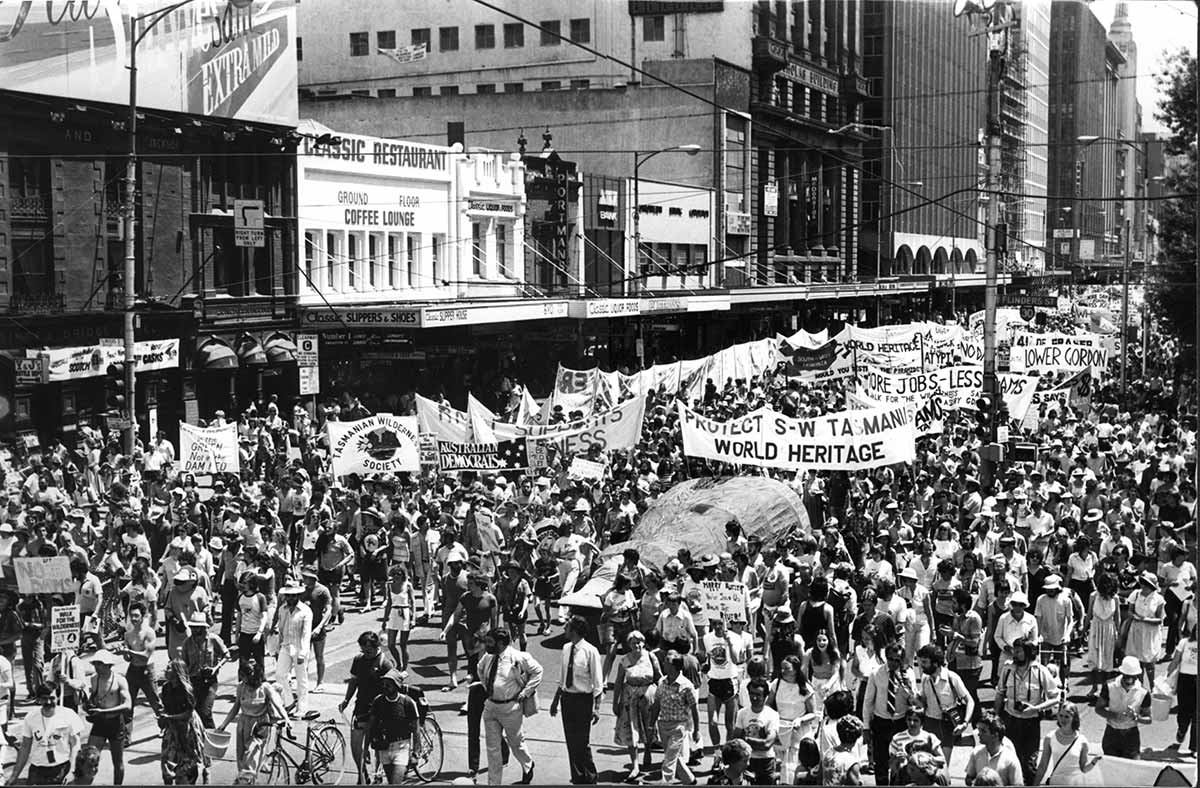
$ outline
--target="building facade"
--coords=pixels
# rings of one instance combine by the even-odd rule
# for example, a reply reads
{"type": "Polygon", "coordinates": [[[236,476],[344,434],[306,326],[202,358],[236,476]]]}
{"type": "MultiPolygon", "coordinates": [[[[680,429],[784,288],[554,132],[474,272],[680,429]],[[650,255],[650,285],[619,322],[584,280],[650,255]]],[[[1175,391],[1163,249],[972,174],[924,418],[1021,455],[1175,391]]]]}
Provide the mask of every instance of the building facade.
{"type": "Polygon", "coordinates": [[[105,369],[121,339],[126,288],[136,290],[135,336],[143,353],[134,408],[144,438],[157,423],[173,431],[176,417],[194,422],[220,408],[232,412],[269,393],[288,394],[277,371],[289,364],[295,300],[295,163],[296,85],[294,9],[264,2],[191,4],[170,12],[135,45],[126,39],[131,24],[125,7],[103,3],[94,14],[60,14],[26,5],[0,8],[0,26],[9,32],[0,45],[0,157],[0,305],[14,330],[0,329],[0,347],[13,364],[0,375],[0,396],[7,402],[0,429],[71,438],[78,423],[106,423],[105,369]],[[137,52],[137,165],[134,205],[124,204],[131,80],[126,58],[137,52]],[[235,206],[239,200],[261,200],[264,218],[257,246],[240,246],[235,238],[235,206]],[[126,210],[133,210],[135,277],[124,282],[126,210]],[[176,339],[172,366],[148,344],[176,339]],[[245,64],[234,73],[220,71],[234,61],[245,64]]]}

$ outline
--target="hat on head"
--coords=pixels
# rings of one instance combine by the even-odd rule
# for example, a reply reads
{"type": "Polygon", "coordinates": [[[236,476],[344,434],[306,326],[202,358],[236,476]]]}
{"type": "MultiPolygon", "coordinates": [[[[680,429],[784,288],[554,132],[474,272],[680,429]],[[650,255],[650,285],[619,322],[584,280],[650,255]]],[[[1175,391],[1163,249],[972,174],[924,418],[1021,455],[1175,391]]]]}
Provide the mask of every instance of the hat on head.
{"type": "Polygon", "coordinates": [[[1043,582],[1043,589],[1048,591],[1051,590],[1060,590],[1062,587],[1062,580],[1060,576],[1056,574],[1048,575],[1043,582]]]}
{"type": "Polygon", "coordinates": [[[213,536],[209,541],[208,545],[211,550],[216,551],[224,550],[225,545],[224,540],[219,536],[213,536]]]}
{"type": "Polygon", "coordinates": [[[697,566],[701,568],[707,568],[716,567],[719,563],[718,557],[712,553],[705,553],[700,556],[696,563],[697,566]]]}
{"type": "Polygon", "coordinates": [[[88,662],[97,663],[113,666],[119,664],[123,661],[110,651],[106,649],[100,649],[86,659],[88,662]]]}
{"type": "Polygon", "coordinates": [[[301,568],[300,572],[301,578],[306,578],[310,577],[314,578],[318,578],[318,571],[316,567],[311,565],[306,565],[301,568]]]}
{"type": "Polygon", "coordinates": [[[577,499],[573,508],[573,512],[584,513],[588,513],[591,511],[591,507],[586,498],[582,498],[577,499]]]}
{"type": "Polygon", "coordinates": [[[919,581],[919,577],[916,571],[911,567],[907,567],[899,573],[898,578],[907,579],[915,581],[919,581]]]}
{"type": "Polygon", "coordinates": [[[1144,584],[1152,586],[1154,588],[1158,588],[1158,579],[1154,572],[1145,569],[1139,576],[1139,581],[1144,584]]]}
{"type": "Polygon", "coordinates": [[[1010,595],[1009,600],[1010,605],[1015,604],[1019,604],[1027,607],[1029,603],[1028,597],[1023,591],[1015,591],[1010,595]]]}
{"type": "Polygon", "coordinates": [[[1101,510],[1097,508],[1093,508],[1088,510],[1083,519],[1086,522],[1092,523],[1093,522],[1098,522],[1103,518],[1103,514],[1101,510]]]}
{"type": "Polygon", "coordinates": [[[81,508],[73,508],[68,514],[68,518],[73,519],[86,519],[87,515],[81,508]]]}
{"type": "Polygon", "coordinates": [[[1126,676],[1130,676],[1141,677],[1142,673],[1142,667],[1136,656],[1125,656],[1122,661],[1119,667],[1119,674],[1126,676]]]}
{"type": "Polygon", "coordinates": [[[173,577],[173,581],[176,583],[182,583],[192,581],[198,581],[198,576],[195,570],[190,567],[182,567],[173,577]]]}
{"type": "Polygon", "coordinates": [[[775,623],[781,624],[794,623],[795,619],[789,607],[783,607],[776,611],[774,618],[775,623]]]}
{"type": "Polygon", "coordinates": [[[14,534],[14,529],[11,523],[6,521],[0,524],[0,534],[14,534]]]}
{"type": "Polygon", "coordinates": [[[296,595],[303,594],[307,589],[303,586],[292,582],[282,588],[279,593],[282,595],[296,595]]]}
{"type": "Polygon", "coordinates": [[[188,619],[186,623],[187,627],[206,627],[210,626],[207,616],[202,612],[199,611],[192,614],[188,619]]]}
{"type": "Polygon", "coordinates": [[[548,487],[550,484],[550,478],[543,476],[541,476],[536,479],[535,484],[540,487],[548,487]]]}

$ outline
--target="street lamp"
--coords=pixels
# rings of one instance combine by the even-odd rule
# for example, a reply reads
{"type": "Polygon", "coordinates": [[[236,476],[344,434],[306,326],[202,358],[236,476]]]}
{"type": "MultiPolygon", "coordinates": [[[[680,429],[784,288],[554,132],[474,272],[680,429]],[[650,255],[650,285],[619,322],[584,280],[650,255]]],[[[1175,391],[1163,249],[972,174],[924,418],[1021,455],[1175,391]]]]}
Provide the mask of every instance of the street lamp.
{"type": "Polygon", "coordinates": [[[701,146],[697,144],[679,144],[648,153],[634,151],[633,188],[633,233],[635,245],[633,265],[638,266],[640,262],[640,246],[641,242],[640,227],[640,183],[639,174],[641,165],[660,154],[670,152],[683,152],[690,156],[694,156],[701,151],[701,146]]]}
{"type": "Polygon", "coordinates": [[[135,291],[136,259],[135,228],[137,181],[137,47],[149,32],[164,19],[183,6],[190,4],[194,0],[182,0],[171,5],[143,14],[130,17],[129,46],[128,135],[128,152],[125,183],[124,250],[124,367],[126,402],[124,412],[127,454],[133,455],[137,433],[135,416],[136,390],[136,369],[135,323],[136,295],[135,291]]]}

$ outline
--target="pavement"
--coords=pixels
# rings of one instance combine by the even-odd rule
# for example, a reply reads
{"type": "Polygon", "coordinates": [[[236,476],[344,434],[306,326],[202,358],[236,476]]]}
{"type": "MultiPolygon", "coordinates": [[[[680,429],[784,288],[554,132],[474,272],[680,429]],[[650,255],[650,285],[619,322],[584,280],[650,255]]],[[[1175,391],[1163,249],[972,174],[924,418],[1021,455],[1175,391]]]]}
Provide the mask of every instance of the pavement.
{"type": "MultiPolygon", "coordinates": [[[[461,711],[466,699],[466,685],[461,683],[455,692],[446,693],[446,650],[437,625],[414,629],[410,643],[409,681],[423,688],[444,734],[444,765],[438,782],[470,783],[467,768],[467,719],[461,711]]],[[[525,739],[536,764],[535,784],[568,784],[570,779],[560,718],[550,718],[548,711],[559,663],[559,649],[564,641],[559,626],[546,636],[532,636],[537,624],[530,624],[529,651],[548,670],[539,694],[541,713],[525,720],[525,739]]],[[[336,707],[343,698],[351,660],[358,654],[357,637],[365,631],[382,629],[382,609],[362,613],[346,594],[345,622],[330,633],[326,654],[327,670],[322,692],[309,694],[309,704],[321,721],[335,719],[349,740],[349,726],[336,707]]],[[[159,730],[153,714],[142,699],[135,710],[132,743],[125,754],[127,784],[161,784],[159,730]]],[[[601,783],[620,783],[629,769],[624,749],[613,744],[614,719],[608,697],[592,736],[594,756],[601,783]]],[[[1167,748],[1174,743],[1175,721],[1173,714],[1169,720],[1142,725],[1143,758],[1182,762],[1176,750],[1167,748]]],[[[1071,698],[1081,706],[1081,730],[1098,753],[1105,723],[1083,699],[1089,688],[1083,677],[1071,677],[1071,698]]],[[[231,706],[236,685],[236,663],[222,668],[214,718],[219,725],[231,706]]],[[[237,772],[231,743],[227,757],[215,760],[210,773],[209,784],[231,784],[237,772]]],[[[952,784],[962,784],[970,747],[955,747],[949,772],[952,784]]],[[[104,752],[95,785],[112,785],[112,769],[109,754],[104,752]]],[[[511,784],[520,778],[520,766],[514,761],[505,769],[504,784],[511,784]]],[[[705,783],[712,753],[711,745],[696,776],[705,783]]],[[[14,753],[8,747],[0,758],[6,771],[10,771],[14,753]]],[[[486,749],[481,742],[481,783],[486,783],[486,749]]],[[[165,644],[161,644],[155,660],[165,665],[165,644]]],[[[37,708],[18,704],[16,718],[37,708]]],[[[991,690],[980,690],[985,707],[990,707],[991,690]]],[[[304,722],[293,726],[298,737],[304,737],[304,722]]],[[[354,783],[353,764],[342,784],[354,783]]],[[[460,657],[459,679],[464,675],[465,660],[460,657]]],[[[706,712],[702,707],[700,723],[704,726],[706,712]]],[[[1044,732],[1051,730],[1048,722],[1043,725],[1044,732]]],[[[707,745],[707,726],[702,734],[707,745]]],[[[310,688],[315,680],[310,670],[310,688]]],[[[1189,757],[1194,768],[1196,755],[1189,757]]],[[[662,757],[655,753],[654,764],[662,757]]],[[[18,697],[25,695],[21,686],[18,697]]]]}

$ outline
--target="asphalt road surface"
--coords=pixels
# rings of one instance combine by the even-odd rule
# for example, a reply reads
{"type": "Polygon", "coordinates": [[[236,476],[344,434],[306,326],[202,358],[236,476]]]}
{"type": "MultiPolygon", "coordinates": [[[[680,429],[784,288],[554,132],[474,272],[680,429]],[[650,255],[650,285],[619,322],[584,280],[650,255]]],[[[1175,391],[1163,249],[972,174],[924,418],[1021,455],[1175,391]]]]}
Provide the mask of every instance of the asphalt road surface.
{"type": "MultiPolygon", "coordinates": [[[[439,782],[469,782],[467,767],[467,727],[465,714],[460,714],[466,698],[466,684],[447,694],[446,649],[438,626],[417,627],[410,642],[410,682],[422,686],[444,734],[445,762],[439,782]]],[[[530,624],[529,651],[548,670],[540,694],[542,712],[525,721],[526,740],[536,763],[535,784],[564,784],[570,781],[561,721],[548,715],[563,640],[559,626],[545,636],[533,636],[536,624],[530,624]]],[[[382,629],[382,610],[363,612],[347,596],[345,623],[330,632],[326,655],[327,670],[322,692],[309,695],[309,704],[321,720],[337,719],[349,740],[349,727],[338,711],[352,659],[359,653],[356,640],[363,631],[382,629]]],[[[135,710],[132,746],[126,750],[126,784],[161,784],[159,729],[143,698],[135,710]]],[[[613,743],[614,722],[608,697],[592,734],[593,751],[601,782],[620,783],[629,770],[624,750],[613,743]]],[[[1143,758],[1181,761],[1174,748],[1175,718],[1142,726],[1143,758]]],[[[1082,677],[1071,678],[1071,697],[1081,704],[1082,731],[1097,752],[1105,723],[1083,699],[1088,689],[1082,677]]],[[[213,717],[219,724],[230,708],[236,684],[236,664],[224,666],[213,717]]],[[[225,758],[215,760],[210,773],[209,784],[229,784],[236,778],[232,743],[225,758]]],[[[970,748],[962,746],[955,748],[950,769],[951,783],[961,784],[970,748]]],[[[103,755],[96,785],[112,785],[112,768],[107,750],[103,755]]],[[[520,778],[520,767],[514,760],[506,770],[504,782],[508,785],[520,778]]],[[[711,745],[697,774],[702,783],[706,780],[712,752],[711,745]]],[[[479,783],[486,783],[486,750],[481,740],[481,768],[479,783]]],[[[7,776],[15,755],[11,748],[4,748],[3,763],[7,776]]],[[[37,707],[18,705],[16,718],[37,707]]],[[[161,644],[156,659],[165,665],[165,644],[161,644]]],[[[990,705],[990,689],[981,690],[985,706],[990,705]]],[[[298,736],[304,737],[304,723],[293,726],[298,736]]],[[[354,783],[353,766],[342,784],[354,783]]],[[[459,678],[463,677],[465,661],[460,659],[459,678]]],[[[1044,733],[1050,730],[1050,722],[1042,724],[1044,733]]],[[[706,711],[701,708],[701,723],[703,727],[706,711]]],[[[23,687],[18,688],[18,698],[24,695],[23,687]]],[[[310,670],[310,688],[315,680],[310,670]]]]}

